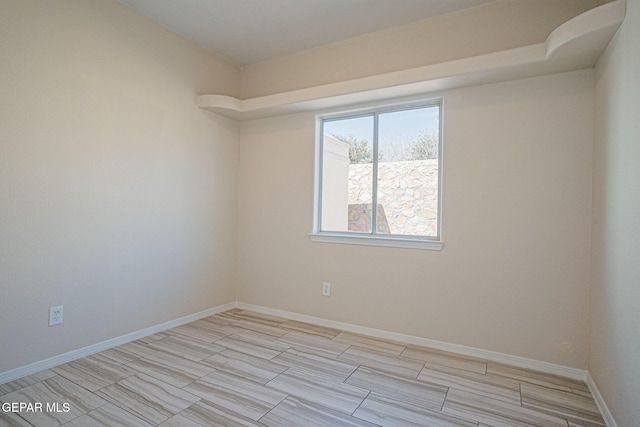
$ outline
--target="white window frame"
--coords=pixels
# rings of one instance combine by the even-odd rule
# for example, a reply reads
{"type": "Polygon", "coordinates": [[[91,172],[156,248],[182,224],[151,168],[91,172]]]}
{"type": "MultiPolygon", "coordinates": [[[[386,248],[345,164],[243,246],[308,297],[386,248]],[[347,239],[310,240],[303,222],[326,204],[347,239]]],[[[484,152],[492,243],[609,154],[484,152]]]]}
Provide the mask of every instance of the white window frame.
{"type": "MultiPolygon", "coordinates": [[[[443,112],[444,98],[438,98],[414,102],[395,104],[387,104],[363,109],[332,112],[327,114],[316,115],[315,175],[314,184],[314,200],[313,229],[309,236],[312,241],[317,242],[375,246],[433,250],[441,250],[443,246],[442,233],[443,153],[443,112]],[[377,115],[390,112],[421,108],[439,106],[439,138],[438,161],[438,200],[437,223],[437,236],[419,236],[387,234],[364,233],[345,231],[321,231],[322,203],[322,184],[323,140],[324,132],[323,125],[325,120],[347,118],[354,118],[373,114],[377,115]]],[[[375,118],[374,137],[372,151],[374,159],[373,176],[373,204],[377,190],[377,153],[378,149],[377,132],[377,117],[375,118]]],[[[371,219],[373,224],[376,219],[371,219]]]]}

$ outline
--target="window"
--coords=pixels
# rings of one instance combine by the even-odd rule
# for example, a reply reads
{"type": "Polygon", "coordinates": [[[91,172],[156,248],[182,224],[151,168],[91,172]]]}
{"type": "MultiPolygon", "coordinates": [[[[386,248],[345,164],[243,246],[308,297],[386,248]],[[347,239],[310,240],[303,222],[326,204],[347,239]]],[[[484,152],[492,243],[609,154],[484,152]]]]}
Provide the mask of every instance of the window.
{"type": "Polygon", "coordinates": [[[440,238],[441,173],[442,145],[441,128],[442,100],[436,100],[418,104],[395,106],[319,118],[319,137],[317,153],[316,208],[312,240],[332,242],[435,249],[443,247],[440,238]]]}

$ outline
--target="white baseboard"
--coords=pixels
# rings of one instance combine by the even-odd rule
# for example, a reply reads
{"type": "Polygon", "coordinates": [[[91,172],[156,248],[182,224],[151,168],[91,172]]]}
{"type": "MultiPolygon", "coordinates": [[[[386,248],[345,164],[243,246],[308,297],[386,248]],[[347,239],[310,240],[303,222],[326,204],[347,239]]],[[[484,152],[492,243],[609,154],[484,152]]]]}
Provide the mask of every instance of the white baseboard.
{"type": "Polygon", "coordinates": [[[587,372],[583,370],[531,359],[455,344],[424,338],[397,333],[329,320],[315,317],[246,303],[238,302],[236,307],[243,309],[265,314],[347,331],[371,336],[423,346],[483,359],[560,376],[583,381],[587,380],[587,372]]]}
{"type": "Polygon", "coordinates": [[[75,350],[40,361],[4,372],[0,374],[0,384],[1,384],[47,369],[84,357],[157,333],[172,328],[206,317],[232,309],[237,306],[236,301],[189,315],[117,337],[79,349],[75,350]]]}
{"type": "Polygon", "coordinates": [[[597,405],[606,423],[607,427],[617,427],[617,424],[604,399],[599,391],[595,382],[589,373],[587,372],[586,382],[597,405]]]}

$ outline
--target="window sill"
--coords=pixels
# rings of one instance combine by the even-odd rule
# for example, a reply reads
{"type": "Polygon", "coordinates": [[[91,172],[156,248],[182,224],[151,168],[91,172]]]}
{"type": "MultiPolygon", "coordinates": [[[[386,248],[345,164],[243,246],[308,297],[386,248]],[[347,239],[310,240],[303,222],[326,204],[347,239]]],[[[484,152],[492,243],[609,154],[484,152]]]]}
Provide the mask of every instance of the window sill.
{"type": "Polygon", "coordinates": [[[440,251],[443,246],[443,241],[437,241],[417,238],[403,237],[388,237],[361,235],[347,235],[339,233],[330,233],[324,232],[320,233],[313,233],[309,235],[310,239],[315,242],[376,246],[412,249],[433,250],[440,251]]]}

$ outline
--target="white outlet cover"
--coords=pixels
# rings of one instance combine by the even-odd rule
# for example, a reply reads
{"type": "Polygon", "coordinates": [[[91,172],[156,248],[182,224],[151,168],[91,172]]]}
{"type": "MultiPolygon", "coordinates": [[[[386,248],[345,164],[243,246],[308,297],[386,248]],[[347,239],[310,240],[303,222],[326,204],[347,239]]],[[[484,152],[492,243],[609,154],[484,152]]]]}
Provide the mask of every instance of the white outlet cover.
{"type": "Polygon", "coordinates": [[[50,307],[49,312],[49,326],[53,326],[58,325],[63,323],[63,306],[58,306],[54,307],[50,307]]]}
{"type": "Polygon", "coordinates": [[[330,296],[330,287],[331,287],[330,283],[324,282],[323,284],[322,291],[322,295],[325,296],[330,296]]]}

